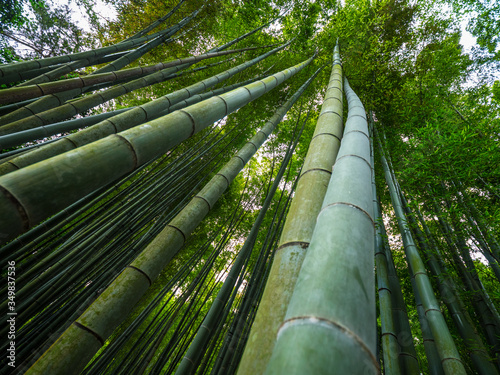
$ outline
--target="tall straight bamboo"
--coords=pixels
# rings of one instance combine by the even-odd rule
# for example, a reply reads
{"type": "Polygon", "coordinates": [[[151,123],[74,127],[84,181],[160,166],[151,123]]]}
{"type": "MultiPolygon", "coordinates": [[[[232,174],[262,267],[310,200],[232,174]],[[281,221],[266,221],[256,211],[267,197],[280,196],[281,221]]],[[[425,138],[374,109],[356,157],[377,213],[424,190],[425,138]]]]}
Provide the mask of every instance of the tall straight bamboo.
{"type": "Polygon", "coordinates": [[[450,375],[465,375],[466,372],[452,337],[449,331],[437,300],[435,296],[423,262],[417,250],[409,229],[407,225],[400,198],[379,138],[379,146],[381,153],[381,160],[385,175],[386,182],[389,188],[392,203],[394,208],[402,238],[407,261],[412,270],[417,290],[421,299],[425,314],[433,335],[445,374],[450,375]]]}
{"type": "MultiPolygon", "coordinates": [[[[375,245],[375,252],[376,274],[381,326],[381,339],[383,358],[384,375],[398,375],[402,374],[399,358],[401,350],[398,340],[398,334],[393,313],[393,300],[391,287],[389,277],[389,270],[386,255],[386,244],[383,236],[385,231],[384,224],[377,195],[375,179],[375,174],[372,172],[372,186],[374,217],[376,222],[375,245]]],[[[370,158],[372,170],[374,170],[374,152],[373,143],[371,143],[371,158],[370,158]]]]}
{"type": "MultiPolygon", "coordinates": [[[[163,230],[134,261],[130,266],[124,270],[102,294],[35,364],[27,373],[32,374],[68,374],[68,369],[76,372],[84,367],[87,362],[104,343],[118,325],[125,319],[148,288],[183,245],[186,239],[203,219],[236,176],[269,136],[286,112],[282,106],[278,112],[209,182],[201,191],[163,230]]],[[[266,81],[267,85],[276,79],[266,81]]]]}
{"type": "Polygon", "coordinates": [[[435,276],[442,299],[446,305],[455,324],[468,350],[472,362],[477,372],[482,375],[493,375],[498,374],[497,370],[493,364],[481,339],[476,332],[470,317],[463,307],[463,303],[460,297],[457,293],[457,289],[453,280],[446,271],[443,271],[436,257],[425,239],[423,234],[417,225],[406,199],[400,191],[401,199],[404,211],[407,215],[409,222],[421,249],[427,258],[427,262],[432,273],[435,276]]]}
{"type": "Polygon", "coordinates": [[[370,142],[364,106],[344,78],[344,86],[349,108],[344,134],[325,197],[309,247],[300,271],[284,321],[278,332],[278,337],[265,374],[330,374],[333,369],[340,374],[377,374],[379,368],[376,356],[376,320],[374,284],[374,230],[370,156],[370,142]]]}
{"type": "Polygon", "coordinates": [[[158,156],[221,118],[265,94],[304,68],[313,60],[314,56],[290,68],[253,83],[224,94],[210,98],[194,105],[174,112],[158,119],[111,136],[57,156],[0,177],[1,194],[0,199],[0,211],[4,213],[0,219],[0,232],[3,242],[10,240],[36,224],[102,186],[137,168],[148,161],[158,156]]]}
{"type": "Polygon", "coordinates": [[[286,221],[270,273],[243,356],[239,365],[238,374],[254,374],[263,373],[268,362],[274,345],[279,326],[284,318],[301,265],[304,258],[329,181],[332,167],[335,161],[338,151],[342,134],[343,99],[342,94],[342,71],[338,45],[334,48],[332,72],[322,108],[312,140],[299,179],[296,191],[286,221]]]}
{"type": "MultiPolygon", "coordinates": [[[[10,160],[6,163],[0,164],[0,175],[2,175],[21,168],[92,142],[118,132],[128,129],[157,117],[160,113],[164,113],[169,107],[205,90],[253,65],[288,46],[292,42],[288,42],[256,58],[189,86],[178,90],[119,115],[107,119],[77,133],[55,142],[51,145],[47,146],[26,154],[21,157],[10,160]]],[[[228,44],[217,49],[223,48],[228,44]]]]}

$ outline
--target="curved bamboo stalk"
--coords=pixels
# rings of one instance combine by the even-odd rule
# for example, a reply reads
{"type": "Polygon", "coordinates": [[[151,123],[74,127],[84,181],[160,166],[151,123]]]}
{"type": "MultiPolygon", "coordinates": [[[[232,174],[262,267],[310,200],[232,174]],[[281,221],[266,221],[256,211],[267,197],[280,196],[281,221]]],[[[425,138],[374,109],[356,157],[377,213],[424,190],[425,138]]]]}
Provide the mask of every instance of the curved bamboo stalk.
{"type": "Polygon", "coordinates": [[[449,331],[435,296],[423,262],[419,255],[408,227],[397,190],[396,186],[379,139],[379,147],[381,151],[381,159],[384,170],[386,180],[402,237],[406,256],[408,264],[411,268],[420,298],[421,298],[426,317],[433,335],[445,374],[450,375],[466,374],[466,372],[459,355],[452,337],[449,331]]]}
{"type": "Polygon", "coordinates": [[[332,72],[322,108],[313,137],[311,141],[281,237],[279,246],[275,256],[268,280],[239,366],[238,374],[254,374],[263,373],[268,362],[274,345],[279,326],[284,318],[291,295],[316,222],[331,174],[331,170],[337,155],[342,135],[342,110],[343,106],[342,87],[342,72],[338,44],[334,50],[332,72]]]}
{"type": "Polygon", "coordinates": [[[290,68],[249,85],[206,100],[182,110],[177,111],[143,125],[122,132],[77,149],[0,177],[0,209],[4,214],[0,220],[0,233],[4,235],[2,243],[8,241],[36,224],[98,188],[114,180],[154,158],[221,118],[271,90],[295,74],[309,64],[314,57],[290,68]]]}
{"type": "Polygon", "coordinates": [[[113,117],[92,126],[82,131],[55,142],[51,145],[47,147],[42,147],[36,150],[32,153],[27,153],[21,157],[10,160],[6,163],[0,165],[0,175],[8,173],[51,157],[87,144],[115,133],[128,129],[145,122],[165,111],[171,106],[184,100],[207,89],[253,65],[284,48],[292,42],[288,42],[283,45],[272,50],[256,58],[204,80],[182,89],[175,91],[155,100],[113,117]]]}
{"type": "Polygon", "coordinates": [[[344,374],[376,374],[379,368],[376,358],[376,324],[374,282],[374,228],[371,184],[370,143],[365,112],[362,103],[344,79],[344,87],[348,101],[349,111],[343,138],[321,210],[287,310],[284,322],[280,328],[266,374],[329,374],[332,370],[344,374]]]}
{"type": "Polygon", "coordinates": [[[0,66],[0,78],[22,72],[46,67],[57,64],[62,64],[74,61],[91,58],[98,56],[102,57],[109,54],[125,51],[154,39],[160,35],[165,31],[161,31],[150,35],[131,40],[127,42],[114,44],[114,45],[98,48],[93,50],[70,54],[51,57],[43,59],[38,59],[27,61],[13,63],[0,66]]]}
{"type": "MultiPolygon", "coordinates": [[[[93,94],[88,97],[67,103],[67,101],[84,92],[88,91],[88,88],[80,87],[76,89],[69,89],[65,91],[54,94],[50,94],[39,99],[37,101],[4,116],[0,120],[0,125],[5,125],[0,130],[0,134],[8,134],[18,130],[19,125],[21,130],[25,130],[37,126],[36,118],[40,116],[41,124],[47,124],[55,121],[50,116],[56,116],[56,121],[60,121],[70,117],[64,112],[74,105],[73,111],[76,110],[75,115],[96,106],[116,97],[133,90],[156,83],[161,82],[168,79],[169,74],[174,73],[186,66],[181,65],[176,69],[164,69],[159,72],[149,74],[142,78],[133,81],[123,85],[118,85],[110,89],[103,92],[93,94]],[[116,91],[120,86],[125,92],[116,91]],[[77,106],[81,103],[86,103],[81,107],[77,106]],[[114,93],[109,96],[110,91],[114,93]]],[[[89,74],[92,75],[117,71],[131,62],[139,58],[159,45],[169,40],[168,38],[177,32],[197,14],[197,10],[166,33],[121,57],[105,66],[89,74]]],[[[34,83],[49,81],[48,77],[46,80],[31,80],[36,82],[34,83]]],[[[128,80],[132,77],[124,77],[128,80]]]]}
{"type": "MultiPolygon", "coordinates": [[[[132,309],[166,265],[180,249],[187,238],[206,215],[236,176],[264,142],[275,127],[275,123],[269,122],[229,161],[191,201],[164,229],[134,261],[129,267],[125,269],[101,295],[34,365],[27,374],[68,374],[68,368],[75,372],[83,368],[88,361],[132,309]]],[[[246,102],[252,99],[251,91],[257,97],[267,91],[292,74],[312,61],[312,58],[287,71],[284,71],[261,81],[256,85],[250,85],[237,91],[236,95],[246,97],[246,102]]],[[[231,110],[239,108],[229,95],[221,95],[217,101],[223,100],[231,110]]],[[[188,112],[196,122],[197,118],[195,111],[188,112]]],[[[208,106],[204,106],[204,116],[208,115],[208,106]]],[[[216,104],[210,100],[211,105],[216,104]]]]}

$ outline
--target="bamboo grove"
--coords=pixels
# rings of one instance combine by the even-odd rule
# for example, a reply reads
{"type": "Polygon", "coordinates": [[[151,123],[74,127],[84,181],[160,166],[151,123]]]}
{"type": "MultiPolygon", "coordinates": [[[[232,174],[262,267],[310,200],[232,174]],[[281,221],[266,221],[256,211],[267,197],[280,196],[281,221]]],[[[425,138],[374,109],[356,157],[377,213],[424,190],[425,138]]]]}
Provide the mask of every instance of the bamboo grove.
{"type": "Polygon", "coordinates": [[[459,16],[475,9],[457,0],[451,8],[438,2],[378,1],[316,1],[146,0],[106,2],[118,10],[117,20],[104,22],[88,36],[90,46],[74,53],[13,61],[0,65],[0,250],[2,277],[1,374],[477,374],[500,374],[500,147],[500,94],[494,74],[500,60],[491,44],[485,47],[480,34],[476,53],[466,54],[460,45],[459,16]]]}

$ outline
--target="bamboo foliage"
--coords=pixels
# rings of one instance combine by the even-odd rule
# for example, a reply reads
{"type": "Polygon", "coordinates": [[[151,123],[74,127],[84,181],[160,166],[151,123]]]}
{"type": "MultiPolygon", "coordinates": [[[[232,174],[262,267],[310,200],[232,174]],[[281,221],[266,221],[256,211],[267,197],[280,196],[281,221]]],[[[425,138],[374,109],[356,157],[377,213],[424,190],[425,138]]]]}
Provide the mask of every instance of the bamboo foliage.
{"type": "MultiPolygon", "coordinates": [[[[283,49],[291,43],[291,41],[258,57],[211,77],[189,86],[175,91],[155,100],[135,108],[125,113],[114,116],[92,126],[77,133],[64,138],[46,147],[42,147],[38,150],[0,165],[0,175],[16,170],[48,158],[73,149],[105,137],[105,136],[129,129],[136,125],[138,125],[155,118],[167,111],[169,107],[205,90],[255,64],[276,52],[283,49]]],[[[71,111],[74,111],[74,107],[68,104],[67,108],[71,111]]],[[[218,49],[228,46],[227,44],[218,49]]],[[[103,100],[99,96],[98,100],[103,100]]]]}
{"type": "Polygon", "coordinates": [[[130,37],[124,40],[123,42],[126,42],[133,39],[141,37],[160,25],[164,22],[174,14],[186,0],[180,0],[178,4],[170,10],[167,14],[160,18],[155,21],[145,28],[139,31],[130,37]]]}
{"type": "Polygon", "coordinates": [[[290,301],[284,322],[280,328],[266,374],[328,374],[334,369],[339,373],[376,374],[379,368],[376,358],[376,325],[374,285],[374,230],[370,156],[370,143],[364,107],[345,79],[344,88],[347,97],[349,110],[342,142],[318,219],[290,301]]]}
{"type": "Polygon", "coordinates": [[[238,374],[251,374],[262,373],[269,360],[279,326],[283,320],[304,255],[309,243],[327,186],[331,174],[331,170],[336,158],[342,135],[342,106],[343,102],[342,91],[342,72],[338,44],[333,53],[333,65],[329,83],[322,108],[312,140],[298,182],[296,192],[291,204],[280,241],[261,302],[238,370],[238,374]]]}
{"type": "Polygon", "coordinates": [[[286,104],[279,108],[277,112],[264,126],[205,186],[191,201],[162,231],[134,261],[113,282],[102,294],[36,363],[27,373],[34,374],[41,374],[49,372],[53,374],[67,374],[67,368],[81,369],[110,335],[114,329],[129,313],[159,274],[183,245],[186,239],[203,219],[236,176],[269,136],[291,106],[315,77],[317,71],[286,104]]]}

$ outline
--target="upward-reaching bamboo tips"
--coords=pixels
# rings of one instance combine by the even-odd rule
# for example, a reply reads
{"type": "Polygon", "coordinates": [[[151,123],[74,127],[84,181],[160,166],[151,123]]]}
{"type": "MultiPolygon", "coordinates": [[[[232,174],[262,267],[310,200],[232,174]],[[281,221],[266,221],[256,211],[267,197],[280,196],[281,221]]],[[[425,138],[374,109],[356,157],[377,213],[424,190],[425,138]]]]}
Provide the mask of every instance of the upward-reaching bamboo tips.
{"type": "Polygon", "coordinates": [[[253,374],[262,373],[267,365],[279,326],[283,320],[299,270],[310,240],[327,186],[339,147],[342,134],[343,99],[342,94],[342,72],[338,44],[333,53],[333,66],[327,91],[313,138],[310,145],[286,222],[281,236],[279,248],[276,254],[266,286],[238,372],[240,374],[253,374]]]}

